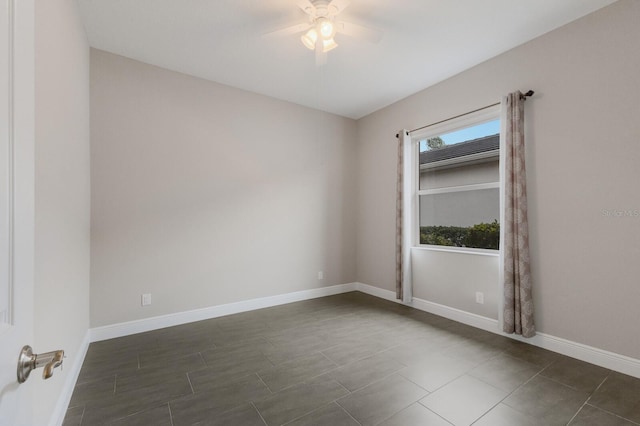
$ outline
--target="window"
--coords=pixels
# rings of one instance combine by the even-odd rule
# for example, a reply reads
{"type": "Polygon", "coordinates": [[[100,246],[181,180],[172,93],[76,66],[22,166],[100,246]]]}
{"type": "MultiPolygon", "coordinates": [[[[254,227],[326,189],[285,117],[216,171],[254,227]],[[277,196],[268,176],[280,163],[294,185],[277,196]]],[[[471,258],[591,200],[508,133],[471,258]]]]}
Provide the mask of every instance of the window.
{"type": "Polygon", "coordinates": [[[418,146],[418,201],[419,245],[426,245],[499,250],[500,230],[500,178],[499,174],[500,124],[497,108],[494,108],[488,118],[486,112],[470,126],[468,117],[465,123],[452,121],[430,132],[412,137],[418,146]]]}

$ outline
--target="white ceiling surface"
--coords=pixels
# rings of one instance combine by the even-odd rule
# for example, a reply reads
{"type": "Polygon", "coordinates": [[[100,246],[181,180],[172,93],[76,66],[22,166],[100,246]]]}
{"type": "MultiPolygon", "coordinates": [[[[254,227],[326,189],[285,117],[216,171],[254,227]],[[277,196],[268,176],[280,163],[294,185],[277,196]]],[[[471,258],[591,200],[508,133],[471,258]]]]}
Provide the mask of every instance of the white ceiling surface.
{"type": "Polygon", "coordinates": [[[374,44],[339,34],[335,38],[340,47],[328,53],[327,65],[316,67],[314,53],[303,46],[298,35],[265,38],[263,34],[307,19],[294,0],[79,0],[90,46],[157,66],[344,116],[357,119],[436,83],[615,1],[609,0],[355,0],[339,15],[340,19],[382,30],[384,34],[381,42],[374,44]]]}

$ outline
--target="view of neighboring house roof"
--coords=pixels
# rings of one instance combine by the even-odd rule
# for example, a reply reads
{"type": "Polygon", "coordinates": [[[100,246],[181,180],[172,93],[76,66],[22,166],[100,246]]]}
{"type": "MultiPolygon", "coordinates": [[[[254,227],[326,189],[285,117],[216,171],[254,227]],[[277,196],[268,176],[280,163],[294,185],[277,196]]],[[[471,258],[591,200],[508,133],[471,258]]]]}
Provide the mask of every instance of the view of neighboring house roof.
{"type": "Polygon", "coordinates": [[[426,151],[420,153],[420,164],[425,164],[437,162],[486,152],[499,150],[499,134],[495,134],[447,146],[447,145],[440,148],[426,151]]]}

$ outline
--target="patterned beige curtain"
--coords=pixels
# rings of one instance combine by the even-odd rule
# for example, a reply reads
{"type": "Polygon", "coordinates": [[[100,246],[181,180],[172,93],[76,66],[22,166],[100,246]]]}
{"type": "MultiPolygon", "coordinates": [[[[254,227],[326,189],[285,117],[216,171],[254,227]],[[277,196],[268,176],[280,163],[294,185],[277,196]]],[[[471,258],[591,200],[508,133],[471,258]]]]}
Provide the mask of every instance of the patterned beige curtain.
{"type": "Polygon", "coordinates": [[[503,309],[503,332],[520,334],[524,337],[535,336],[534,313],[530,267],[529,242],[527,207],[524,131],[524,95],[518,91],[503,98],[502,108],[506,115],[505,120],[505,183],[504,206],[503,279],[504,290],[503,309]]]}
{"type": "Polygon", "coordinates": [[[410,225],[414,199],[412,196],[413,188],[409,181],[405,182],[405,177],[411,178],[413,165],[409,162],[403,160],[411,158],[412,143],[408,131],[403,129],[397,135],[398,140],[397,159],[396,215],[396,298],[401,300],[405,303],[412,303],[412,288],[411,269],[410,248],[412,243],[411,230],[405,228],[410,225]]]}

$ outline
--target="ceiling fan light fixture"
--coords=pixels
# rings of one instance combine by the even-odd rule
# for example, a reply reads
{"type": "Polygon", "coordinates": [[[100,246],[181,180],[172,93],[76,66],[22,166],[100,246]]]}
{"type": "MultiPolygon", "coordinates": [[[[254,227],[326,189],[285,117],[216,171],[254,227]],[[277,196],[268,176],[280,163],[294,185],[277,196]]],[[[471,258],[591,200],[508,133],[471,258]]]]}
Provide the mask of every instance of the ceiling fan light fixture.
{"type": "Polygon", "coordinates": [[[323,52],[327,52],[334,49],[334,48],[338,47],[338,45],[333,38],[329,40],[323,40],[323,52]]]}
{"type": "Polygon", "coordinates": [[[323,40],[328,40],[332,39],[335,35],[336,31],[335,25],[329,19],[323,18],[319,18],[317,24],[317,31],[323,40]]]}
{"type": "Polygon", "coordinates": [[[305,34],[301,36],[301,40],[305,47],[306,47],[311,50],[315,50],[316,44],[316,42],[318,38],[318,33],[315,28],[311,28],[305,34]]]}

